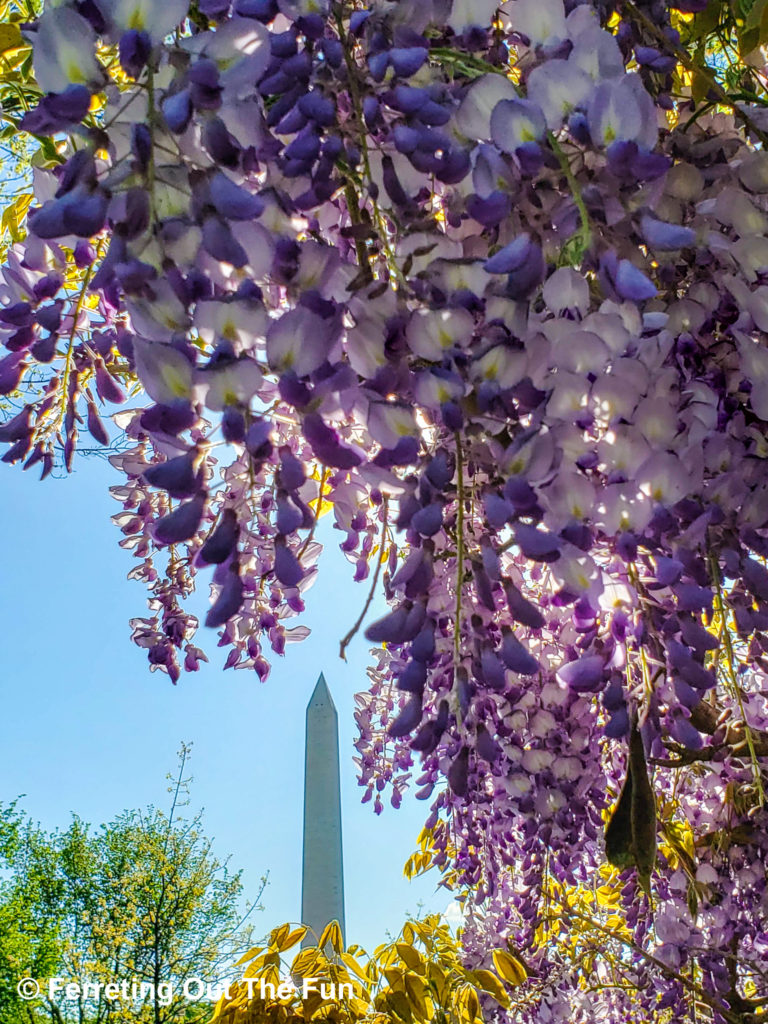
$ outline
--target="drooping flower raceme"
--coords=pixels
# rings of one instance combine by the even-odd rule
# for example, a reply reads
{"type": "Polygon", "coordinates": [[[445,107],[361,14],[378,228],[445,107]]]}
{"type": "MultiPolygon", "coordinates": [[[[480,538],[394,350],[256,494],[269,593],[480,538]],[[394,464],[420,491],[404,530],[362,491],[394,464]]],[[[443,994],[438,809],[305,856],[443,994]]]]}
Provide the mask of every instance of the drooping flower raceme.
{"type": "Polygon", "coordinates": [[[723,114],[678,120],[670,88],[675,42],[668,4],[653,5],[673,59],[643,21],[610,4],[515,0],[505,4],[309,4],[252,0],[162,3],[57,3],[26,29],[43,98],[21,128],[70,140],[59,157],[36,169],[28,238],[10,249],[0,285],[0,391],[17,406],[0,428],[5,462],[70,467],[84,428],[100,446],[114,439],[101,417],[138,382],[144,398],[115,414],[118,526],[150,593],[148,614],[132,620],[133,639],[174,682],[205,659],[196,620],[183,606],[199,577],[213,588],[206,623],[227,650],[225,665],[269,675],[269,657],[307,633],[294,619],[318,570],[317,518],[330,507],[355,580],[384,588],[391,610],[366,630],[376,648],[370,688],[358,697],[360,783],[378,811],[388,787],[397,807],[420,757],[416,797],[431,801],[425,832],[434,864],[470,892],[464,946],[473,964],[487,966],[487,950],[507,941],[528,973],[507,1020],[746,1020],[765,1003],[768,707],[764,682],[768,601],[767,372],[768,158],[744,123],[723,114]]]}

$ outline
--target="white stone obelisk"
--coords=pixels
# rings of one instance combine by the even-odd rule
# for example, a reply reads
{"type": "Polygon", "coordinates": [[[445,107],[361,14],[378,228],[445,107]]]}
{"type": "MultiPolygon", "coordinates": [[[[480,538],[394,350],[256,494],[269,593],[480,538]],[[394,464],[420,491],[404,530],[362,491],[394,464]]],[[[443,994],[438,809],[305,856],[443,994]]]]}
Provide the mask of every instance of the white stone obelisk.
{"type": "MultiPolygon", "coordinates": [[[[322,672],[306,708],[306,726],[302,891],[302,922],[310,927],[318,938],[328,923],[336,919],[345,935],[340,779],[337,711],[322,672]]],[[[301,946],[315,946],[317,941],[309,931],[301,946]]]]}

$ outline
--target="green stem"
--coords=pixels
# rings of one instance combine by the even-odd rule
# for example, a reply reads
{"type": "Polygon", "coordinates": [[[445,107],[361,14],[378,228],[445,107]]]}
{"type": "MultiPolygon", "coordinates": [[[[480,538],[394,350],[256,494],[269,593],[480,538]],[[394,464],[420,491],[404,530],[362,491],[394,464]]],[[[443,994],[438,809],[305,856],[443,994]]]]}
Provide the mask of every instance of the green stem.
{"type": "Polygon", "coordinates": [[[553,151],[567,180],[572,195],[580,215],[582,239],[585,250],[590,249],[592,242],[592,229],[588,211],[584,201],[580,186],[572,170],[566,154],[553,133],[548,131],[547,137],[553,151]]]}
{"type": "Polygon", "coordinates": [[[460,720],[460,710],[458,700],[458,670],[460,666],[461,648],[462,600],[465,552],[464,535],[464,475],[463,456],[460,436],[457,431],[455,435],[456,449],[457,484],[456,554],[457,561],[455,590],[456,594],[453,647],[453,665],[454,671],[453,694],[456,701],[456,708],[457,720],[460,720]]]}
{"type": "MultiPolygon", "coordinates": [[[[710,571],[715,587],[714,611],[720,616],[721,629],[720,634],[726,654],[725,667],[731,691],[737,702],[744,727],[744,733],[750,756],[751,766],[760,805],[765,806],[766,798],[758,759],[751,730],[746,715],[740,686],[734,670],[735,653],[727,622],[727,608],[723,594],[718,562],[716,556],[710,552],[709,559],[710,571]]],[[[718,656],[716,668],[721,668],[721,660],[718,656]]]]}
{"type": "MultiPolygon", "coordinates": [[[[337,6],[334,15],[337,31],[342,45],[349,83],[349,91],[358,130],[361,154],[365,178],[369,184],[372,180],[362,103],[358,87],[357,70],[349,46],[340,11],[337,6]]],[[[384,218],[375,199],[371,199],[375,222],[390,272],[404,287],[407,283],[395,260],[395,256],[390,243],[384,218]]],[[[349,206],[348,186],[354,191],[352,183],[348,182],[344,192],[349,206]]]]}
{"type": "MultiPolygon", "coordinates": [[[[344,192],[348,210],[352,223],[356,225],[362,222],[359,210],[357,194],[354,187],[350,181],[347,181],[344,187],[344,192]]],[[[355,246],[358,264],[361,270],[372,277],[365,243],[362,238],[357,237],[355,240],[355,246]]]]}

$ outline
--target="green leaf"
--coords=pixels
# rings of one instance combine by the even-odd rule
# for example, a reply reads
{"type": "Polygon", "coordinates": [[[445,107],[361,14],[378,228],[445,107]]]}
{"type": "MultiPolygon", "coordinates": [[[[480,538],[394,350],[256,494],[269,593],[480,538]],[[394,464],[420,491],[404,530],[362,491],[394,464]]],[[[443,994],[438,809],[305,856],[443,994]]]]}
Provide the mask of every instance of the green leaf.
{"type": "Polygon", "coordinates": [[[24,41],[21,35],[18,25],[11,23],[0,24],[0,54],[23,45],[24,41]]]}

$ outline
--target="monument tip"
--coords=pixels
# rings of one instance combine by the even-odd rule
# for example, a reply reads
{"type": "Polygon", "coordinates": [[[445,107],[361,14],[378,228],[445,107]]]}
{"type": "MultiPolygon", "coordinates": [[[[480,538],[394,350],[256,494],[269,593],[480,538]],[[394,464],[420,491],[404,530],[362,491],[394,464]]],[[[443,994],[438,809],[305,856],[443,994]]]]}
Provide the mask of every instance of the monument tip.
{"type": "Polygon", "coordinates": [[[335,706],[323,673],[321,672],[311,696],[308,705],[308,709],[317,706],[329,706],[335,710],[335,706]]]}

